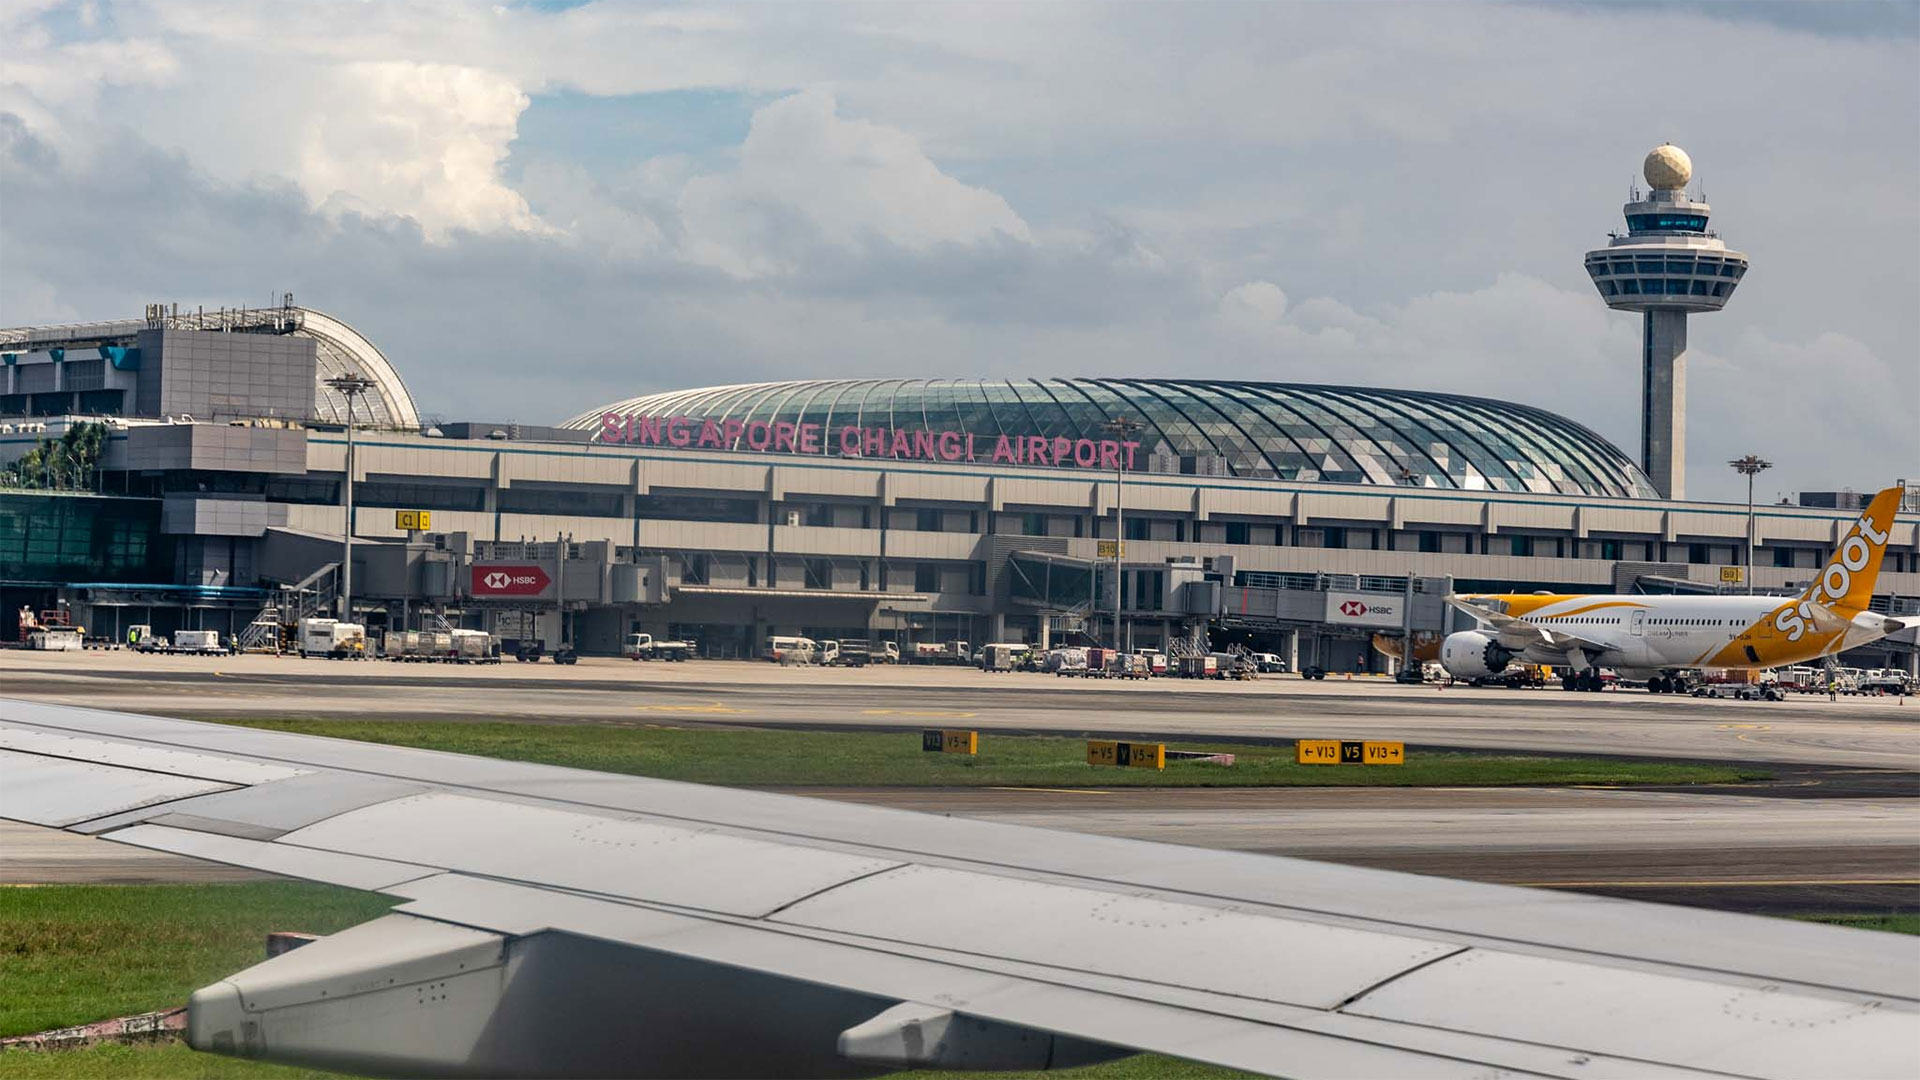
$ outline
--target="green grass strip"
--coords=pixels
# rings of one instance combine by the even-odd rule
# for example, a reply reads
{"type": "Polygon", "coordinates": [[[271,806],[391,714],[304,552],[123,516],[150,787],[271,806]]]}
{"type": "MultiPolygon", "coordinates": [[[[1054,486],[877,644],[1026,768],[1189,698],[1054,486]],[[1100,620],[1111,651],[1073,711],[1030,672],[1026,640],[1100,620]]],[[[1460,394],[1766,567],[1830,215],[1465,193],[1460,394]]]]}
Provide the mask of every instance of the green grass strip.
{"type": "Polygon", "coordinates": [[[1091,766],[1085,762],[1085,740],[981,732],[977,756],[921,752],[917,732],[853,732],[590,723],[567,725],[502,722],[359,721],[312,719],[250,719],[224,721],[251,727],[658,778],[738,786],[964,787],[973,786],[1104,787],[1432,786],[1536,785],[1723,784],[1770,778],[1765,770],[1698,763],[1410,751],[1405,766],[1296,765],[1291,746],[1173,743],[1168,748],[1235,754],[1234,766],[1177,762],[1162,771],[1091,766]]]}
{"type": "Polygon", "coordinates": [[[374,894],[300,882],[144,886],[89,885],[0,888],[0,1036],[23,1034],[182,1005],[190,992],[264,959],[265,934],[276,929],[331,933],[382,915],[396,901],[374,894]]]}

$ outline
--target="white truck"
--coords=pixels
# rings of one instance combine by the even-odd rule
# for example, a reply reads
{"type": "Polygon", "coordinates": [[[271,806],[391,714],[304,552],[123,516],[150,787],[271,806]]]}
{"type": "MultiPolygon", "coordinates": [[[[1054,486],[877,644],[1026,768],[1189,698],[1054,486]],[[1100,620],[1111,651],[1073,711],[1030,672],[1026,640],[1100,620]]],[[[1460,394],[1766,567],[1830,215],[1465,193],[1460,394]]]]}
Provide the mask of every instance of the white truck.
{"type": "Polygon", "coordinates": [[[219,632],[212,630],[176,630],[173,635],[171,652],[179,654],[200,655],[211,655],[222,654],[228,651],[221,645],[219,632]]]}
{"type": "Polygon", "coordinates": [[[968,664],[974,662],[974,654],[969,642],[956,640],[942,643],[920,643],[912,646],[913,651],[910,658],[916,663],[949,664],[968,664]]]}
{"type": "Polygon", "coordinates": [[[28,647],[33,650],[44,651],[81,651],[83,647],[83,635],[79,628],[71,627],[51,626],[30,630],[28,638],[28,647]]]}
{"type": "Polygon", "coordinates": [[[362,659],[366,653],[365,626],[324,617],[303,618],[299,624],[298,653],[302,658],[319,657],[334,659],[362,659]]]}
{"type": "Polygon", "coordinates": [[[628,633],[623,646],[623,653],[628,659],[636,661],[648,660],[683,661],[691,658],[695,650],[693,642],[680,640],[670,641],[657,641],[649,633],[628,633]]]}

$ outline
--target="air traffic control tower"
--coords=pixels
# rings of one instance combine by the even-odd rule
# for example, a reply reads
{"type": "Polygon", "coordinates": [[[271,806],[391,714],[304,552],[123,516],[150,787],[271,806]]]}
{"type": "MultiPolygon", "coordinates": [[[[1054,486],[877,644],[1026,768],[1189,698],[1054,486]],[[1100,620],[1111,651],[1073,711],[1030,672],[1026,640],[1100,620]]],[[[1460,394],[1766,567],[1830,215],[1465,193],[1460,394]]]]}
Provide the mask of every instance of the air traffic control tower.
{"type": "Polygon", "coordinates": [[[1641,465],[1664,498],[1684,499],[1685,437],[1685,358],[1688,314],[1720,311],[1748,268],[1746,256],[1731,250],[1707,227],[1710,207],[1685,193],[1693,170],[1687,153],[1668,143],[1647,154],[1642,171],[1650,189],[1643,199],[1637,188],[1624,208],[1628,231],[1613,234],[1607,247],[1587,252],[1584,265],[1610,308],[1643,313],[1641,465]]]}

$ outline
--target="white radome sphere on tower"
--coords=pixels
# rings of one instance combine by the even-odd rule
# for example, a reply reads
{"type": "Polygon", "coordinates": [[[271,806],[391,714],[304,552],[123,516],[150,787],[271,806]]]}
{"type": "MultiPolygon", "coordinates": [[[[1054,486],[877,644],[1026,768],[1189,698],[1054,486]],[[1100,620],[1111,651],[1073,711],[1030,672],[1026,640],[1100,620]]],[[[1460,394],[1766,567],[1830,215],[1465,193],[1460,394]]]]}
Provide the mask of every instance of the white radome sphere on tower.
{"type": "Polygon", "coordinates": [[[1691,178],[1692,166],[1689,156],[1681,149],[1670,144],[1664,144],[1649,153],[1644,161],[1643,174],[1649,186],[1657,190],[1682,190],[1691,178]]]}

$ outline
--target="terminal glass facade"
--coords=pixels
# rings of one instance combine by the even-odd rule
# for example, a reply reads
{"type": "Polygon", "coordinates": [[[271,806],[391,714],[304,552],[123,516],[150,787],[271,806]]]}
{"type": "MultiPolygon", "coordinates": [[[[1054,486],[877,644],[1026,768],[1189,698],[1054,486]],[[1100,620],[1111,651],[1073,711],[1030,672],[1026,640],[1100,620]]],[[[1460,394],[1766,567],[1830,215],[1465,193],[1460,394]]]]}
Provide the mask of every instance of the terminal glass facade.
{"type": "Polygon", "coordinates": [[[1103,439],[1108,422],[1126,418],[1139,425],[1137,470],[1287,480],[1634,498],[1655,497],[1651,482],[1627,456],[1598,434],[1563,417],[1530,406],[1459,395],[1353,387],[1208,380],[1110,379],[865,379],[752,384],[656,394],[612,403],[566,422],[569,428],[594,430],[604,413],[817,424],[827,431],[849,426],[961,431],[987,444],[1001,435],[1103,439]]]}
{"type": "Polygon", "coordinates": [[[0,492],[0,582],[146,582],[166,580],[172,575],[160,550],[160,502],[153,500],[42,493],[0,492]]]}

